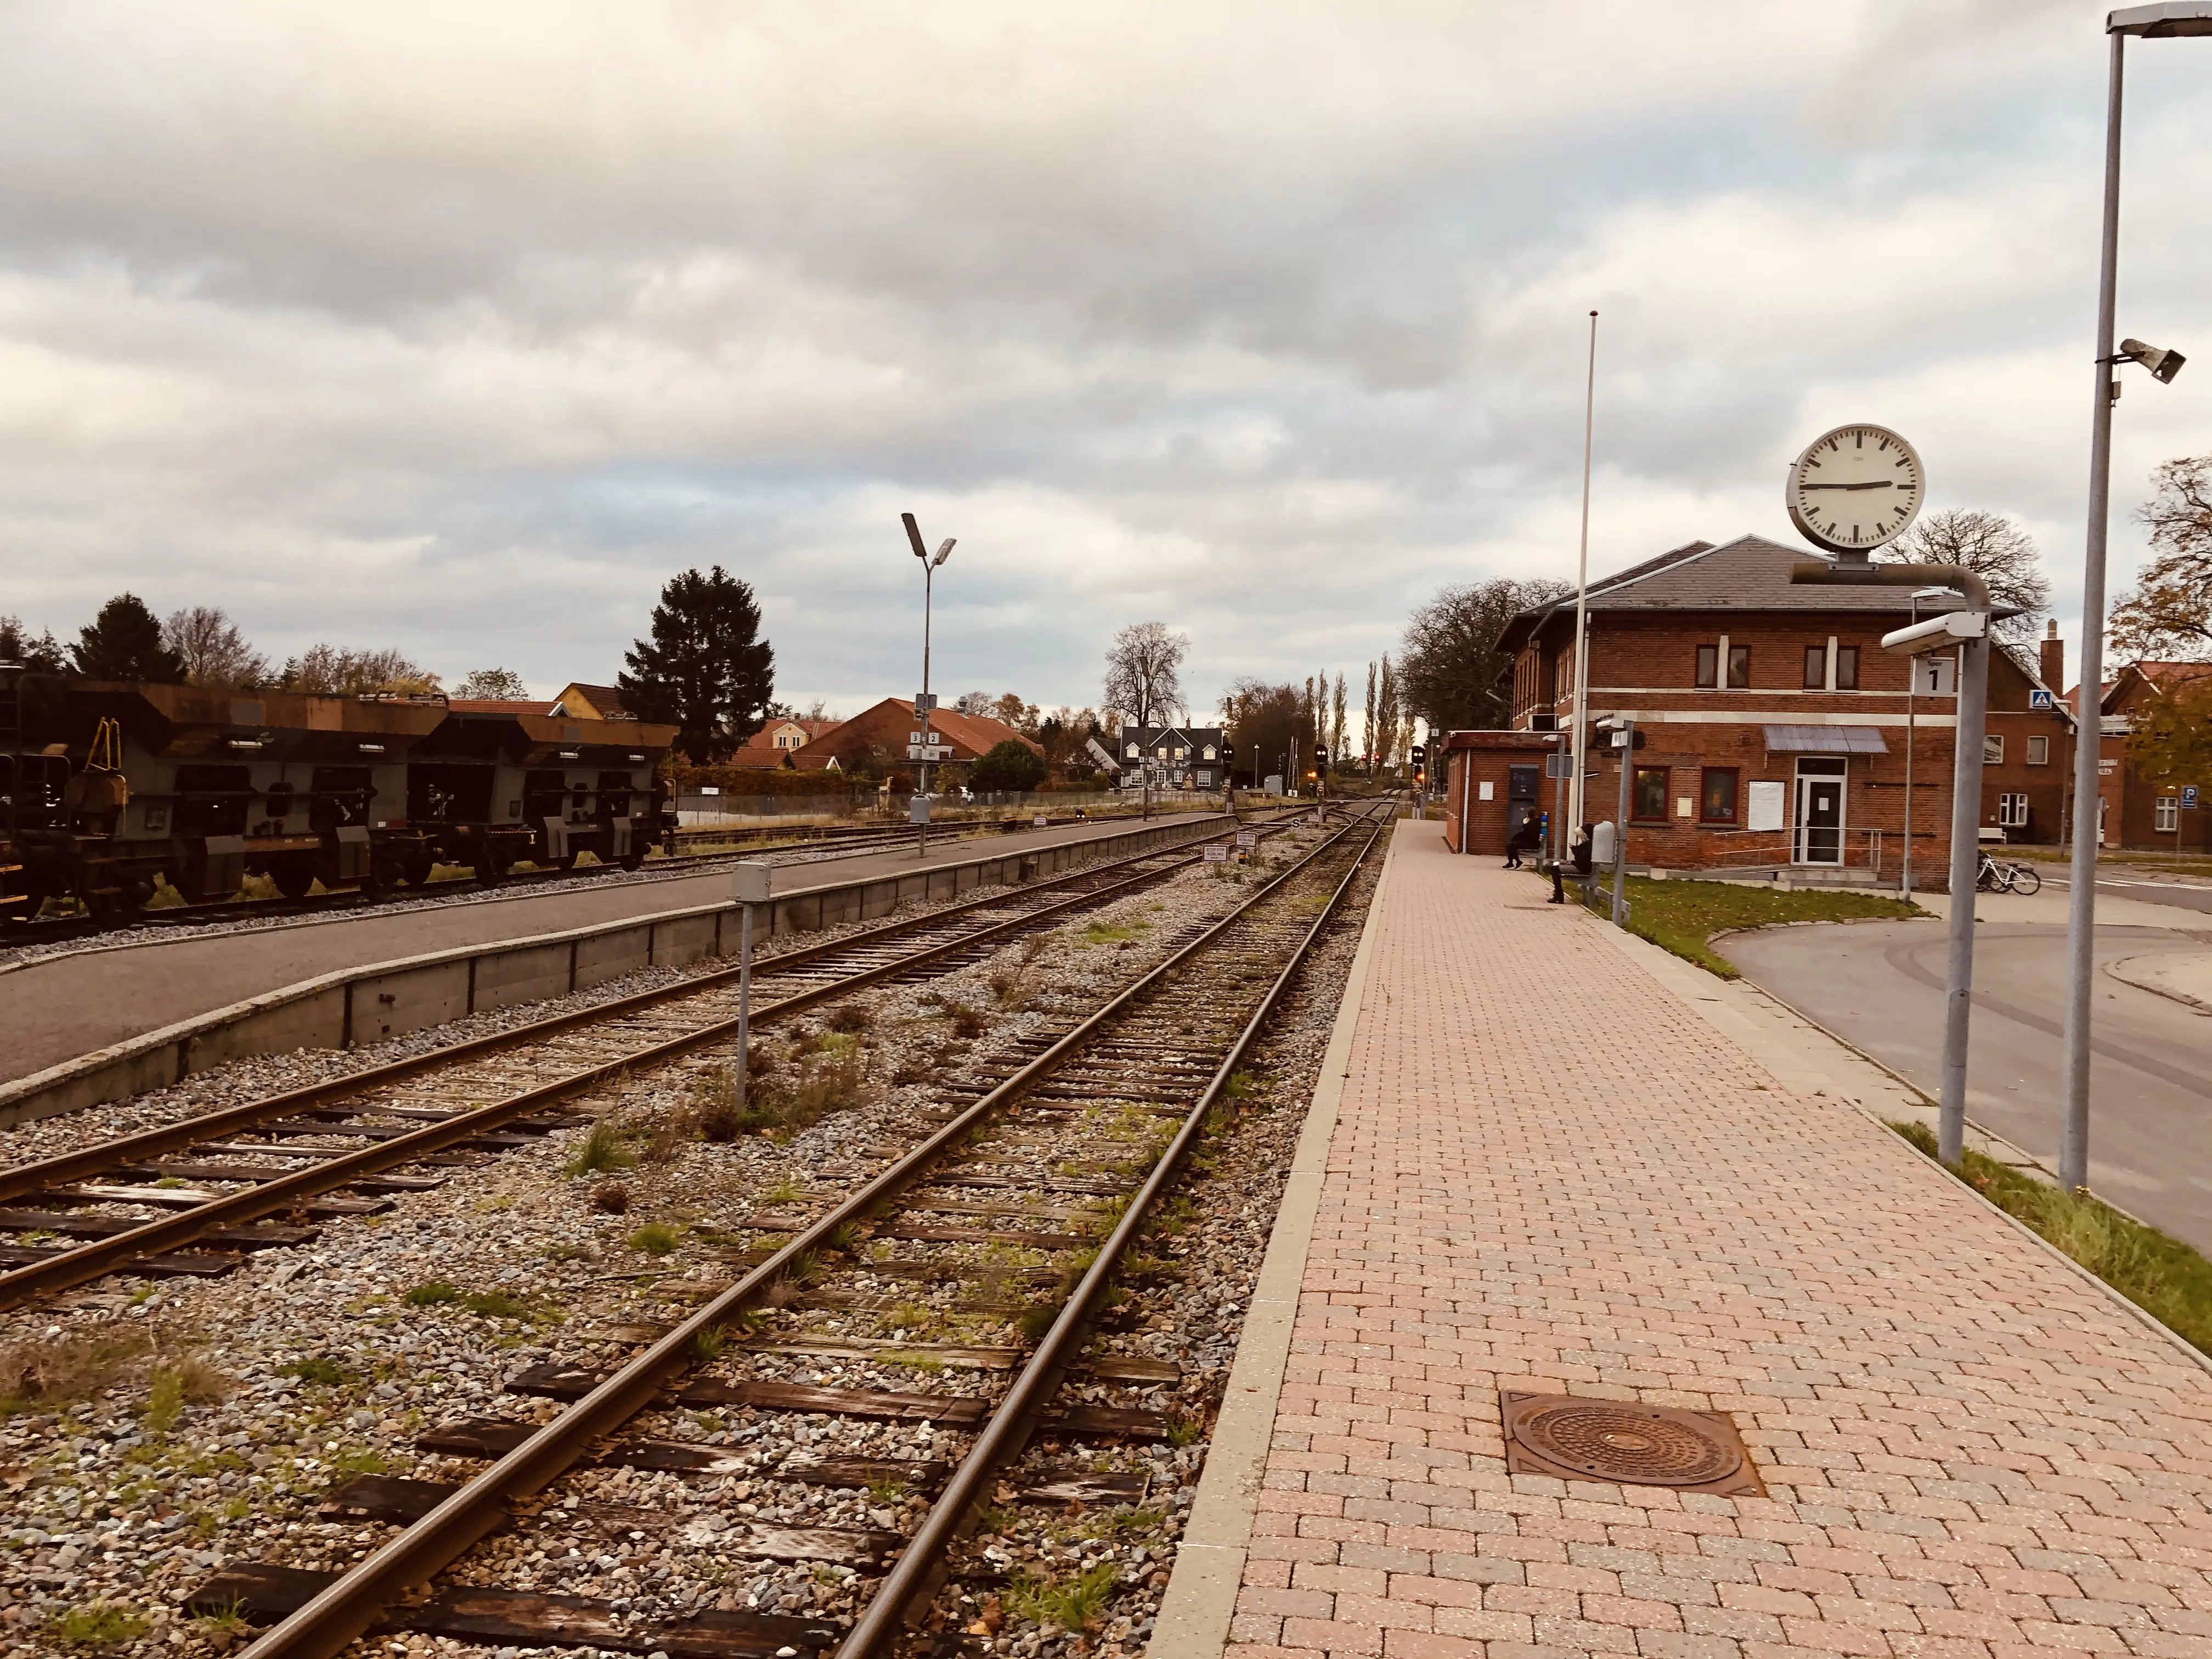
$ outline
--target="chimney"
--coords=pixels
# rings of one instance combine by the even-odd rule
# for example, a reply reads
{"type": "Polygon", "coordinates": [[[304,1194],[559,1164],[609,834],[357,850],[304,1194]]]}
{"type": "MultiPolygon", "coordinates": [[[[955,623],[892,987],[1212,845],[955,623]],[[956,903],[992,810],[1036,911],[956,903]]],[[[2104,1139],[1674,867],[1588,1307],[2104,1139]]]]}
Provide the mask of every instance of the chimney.
{"type": "Polygon", "coordinates": [[[2057,692],[2065,687],[2063,641],[2058,637],[2057,621],[2053,619],[2047,622],[2045,636],[2039,643],[2039,673],[2045,685],[2057,692]]]}

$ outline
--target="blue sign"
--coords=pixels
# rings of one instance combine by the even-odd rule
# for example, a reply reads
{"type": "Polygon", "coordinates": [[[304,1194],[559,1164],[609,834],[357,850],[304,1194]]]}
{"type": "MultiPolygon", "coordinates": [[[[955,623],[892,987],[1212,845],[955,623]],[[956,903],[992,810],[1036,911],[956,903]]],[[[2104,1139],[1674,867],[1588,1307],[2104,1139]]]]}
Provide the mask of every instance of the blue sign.
{"type": "Polygon", "coordinates": [[[2180,792],[2180,807],[2184,810],[2193,810],[2198,807],[2198,786],[2184,786],[2180,792]]]}
{"type": "Polygon", "coordinates": [[[2030,690],[2030,710],[2048,710],[2053,708],[2055,701],[2054,693],[2049,689],[2034,688],[2030,690]]]}

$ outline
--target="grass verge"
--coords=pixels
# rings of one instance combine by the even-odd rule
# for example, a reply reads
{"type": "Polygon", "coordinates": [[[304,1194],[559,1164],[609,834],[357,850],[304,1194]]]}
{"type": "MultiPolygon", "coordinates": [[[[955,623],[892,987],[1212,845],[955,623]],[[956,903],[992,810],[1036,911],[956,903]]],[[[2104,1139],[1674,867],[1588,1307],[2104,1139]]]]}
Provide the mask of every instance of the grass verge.
{"type": "Polygon", "coordinates": [[[1707,943],[1712,934],[1724,930],[1791,922],[1925,916],[1931,914],[1904,900],[1850,891],[1782,891],[1768,887],[1729,883],[1629,878],[1630,931],[1725,979],[1740,978],[1739,970],[1707,943]]]}
{"type": "MultiPolygon", "coordinates": [[[[2192,1247],[2118,1213],[2093,1197],[2075,1197],[1969,1148],[1954,1174],[2009,1215],[2014,1216],[2202,1352],[2212,1354],[2212,1262],[2192,1247]]],[[[1924,1123],[1893,1121],[1888,1126],[1932,1161],[1937,1155],[1936,1134],[1924,1123]]]]}

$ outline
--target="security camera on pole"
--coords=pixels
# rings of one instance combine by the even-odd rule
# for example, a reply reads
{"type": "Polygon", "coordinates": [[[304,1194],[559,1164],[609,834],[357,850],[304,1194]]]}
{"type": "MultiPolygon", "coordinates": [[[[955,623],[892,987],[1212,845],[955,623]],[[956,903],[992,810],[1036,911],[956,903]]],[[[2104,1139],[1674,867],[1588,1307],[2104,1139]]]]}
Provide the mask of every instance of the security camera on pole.
{"type": "Polygon", "coordinates": [[[1899,654],[1956,648],[1960,658],[1957,684],[1949,871],[1945,1042],[1939,1121],[1939,1157],[1954,1166],[1962,1157],[1977,884],[1982,760],[1990,654],[1990,594],[1983,579],[1961,565],[1870,563],[1869,553],[1900,536],[1919,511],[1926,489],[1918,453],[1899,434],[1881,427],[1856,423],[1824,433],[1799,455],[1786,474],[1785,504],[1800,532],[1837,556],[1795,565],[1791,581],[1808,585],[1876,585],[1917,588],[1937,586],[1960,592],[1967,607],[1883,636],[1883,650],[1899,654]]]}
{"type": "Polygon", "coordinates": [[[917,793],[910,802],[910,820],[919,825],[919,856],[926,856],[930,810],[929,763],[942,757],[942,748],[932,726],[936,700],[930,693],[930,629],[934,569],[945,564],[957,542],[947,537],[933,556],[928,553],[914,514],[905,512],[901,518],[914,554],[922,563],[925,577],[925,626],[921,690],[914,702],[913,714],[918,728],[910,733],[908,757],[920,763],[917,793]]]}

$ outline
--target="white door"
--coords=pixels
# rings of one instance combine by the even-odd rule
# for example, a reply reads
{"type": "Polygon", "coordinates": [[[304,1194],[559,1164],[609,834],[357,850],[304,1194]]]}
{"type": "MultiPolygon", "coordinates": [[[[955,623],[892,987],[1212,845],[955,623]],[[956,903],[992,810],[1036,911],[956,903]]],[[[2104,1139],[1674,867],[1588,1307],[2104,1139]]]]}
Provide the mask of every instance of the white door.
{"type": "Polygon", "coordinates": [[[1844,862],[1844,762],[1801,760],[1797,765],[1795,861],[1805,865],[1838,866],[1844,862]]]}

